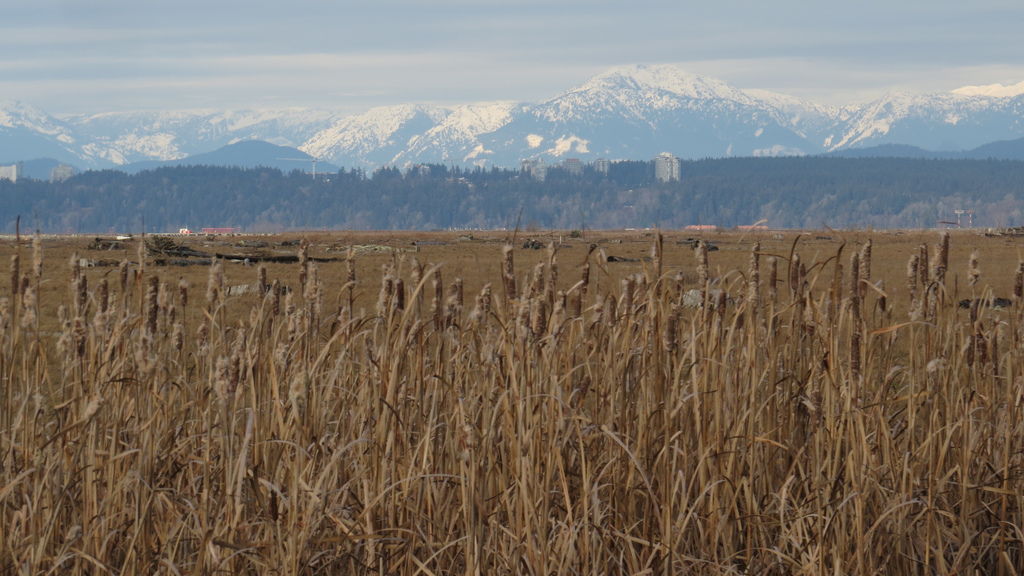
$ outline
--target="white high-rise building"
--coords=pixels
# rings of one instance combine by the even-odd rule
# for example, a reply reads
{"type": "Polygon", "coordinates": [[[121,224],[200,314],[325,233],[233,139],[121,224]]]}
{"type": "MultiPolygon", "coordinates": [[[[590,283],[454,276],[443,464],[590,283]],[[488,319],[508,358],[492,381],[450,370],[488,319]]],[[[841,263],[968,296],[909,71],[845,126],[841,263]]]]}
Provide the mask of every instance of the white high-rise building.
{"type": "Polygon", "coordinates": [[[656,180],[663,183],[672,182],[676,182],[681,180],[681,163],[680,159],[666,152],[659,155],[653,160],[656,180]]]}
{"type": "Polygon", "coordinates": [[[4,179],[16,182],[19,176],[20,172],[20,166],[21,165],[17,164],[12,165],[0,166],[0,179],[4,179]]]}

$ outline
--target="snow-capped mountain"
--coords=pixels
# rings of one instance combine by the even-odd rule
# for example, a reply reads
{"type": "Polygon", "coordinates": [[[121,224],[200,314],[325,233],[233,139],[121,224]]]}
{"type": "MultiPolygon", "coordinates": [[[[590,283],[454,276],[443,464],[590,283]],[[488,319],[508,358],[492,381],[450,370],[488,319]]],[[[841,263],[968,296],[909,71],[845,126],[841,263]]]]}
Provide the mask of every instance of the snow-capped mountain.
{"type": "Polygon", "coordinates": [[[89,165],[120,165],[149,160],[174,160],[214,150],[235,142],[246,140],[261,140],[282,146],[297,146],[305,142],[313,132],[334,119],[334,115],[328,112],[295,108],[279,110],[230,112],[207,110],[168,112],[129,112],[70,117],[65,120],[73,126],[82,144],[81,154],[89,165]]]}
{"type": "Polygon", "coordinates": [[[929,150],[968,150],[990,142],[1024,137],[1024,82],[1015,85],[966,86],[945,94],[891,94],[860,106],[830,107],[767,91],[736,88],[720,80],[690,74],[670,65],[615,67],[541,103],[496,102],[455,106],[405,105],[379,107],[351,117],[324,110],[294,109],[248,111],[123,112],[58,118],[19,103],[0,104],[0,164],[44,156],[85,167],[106,167],[153,160],[174,160],[214,150],[239,141],[260,140],[294,148],[339,166],[369,168],[420,163],[515,166],[524,158],[554,163],[566,158],[648,159],[665,150],[684,158],[812,154],[885,145],[910,145],[929,150]]]}

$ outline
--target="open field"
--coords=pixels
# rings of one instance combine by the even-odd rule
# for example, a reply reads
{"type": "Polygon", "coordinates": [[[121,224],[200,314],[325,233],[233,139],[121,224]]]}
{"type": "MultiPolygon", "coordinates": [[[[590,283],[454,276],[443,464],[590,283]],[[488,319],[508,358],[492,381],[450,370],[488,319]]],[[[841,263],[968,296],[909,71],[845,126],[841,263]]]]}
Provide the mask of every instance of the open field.
{"type": "Polygon", "coordinates": [[[10,280],[0,284],[0,573],[505,574],[953,573],[1006,574],[1024,572],[1024,439],[1021,421],[1024,390],[1022,238],[956,230],[944,238],[936,231],[690,232],[676,231],[568,232],[361,233],[133,239],[47,238],[0,241],[0,258],[10,265],[10,280]]]}

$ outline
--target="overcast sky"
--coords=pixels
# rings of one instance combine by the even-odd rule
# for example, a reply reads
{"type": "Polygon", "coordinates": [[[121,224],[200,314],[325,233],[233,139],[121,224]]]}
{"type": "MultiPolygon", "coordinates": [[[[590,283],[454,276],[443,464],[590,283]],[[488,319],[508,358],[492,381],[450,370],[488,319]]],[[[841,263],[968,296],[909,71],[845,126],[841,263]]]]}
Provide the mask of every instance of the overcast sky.
{"type": "Polygon", "coordinates": [[[833,104],[862,102],[890,91],[947,91],[968,84],[1015,84],[1024,80],[1024,52],[1020,40],[1024,4],[1018,0],[869,0],[858,2],[777,0],[770,2],[635,0],[522,0],[514,2],[479,0],[290,0],[281,3],[256,0],[0,0],[0,101],[18,100],[56,114],[145,109],[308,107],[356,113],[374,106],[411,102],[452,104],[496,100],[543,101],[616,64],[672,64],[694,73],[716,77],[740,88],[762,88],[833,104]]]}

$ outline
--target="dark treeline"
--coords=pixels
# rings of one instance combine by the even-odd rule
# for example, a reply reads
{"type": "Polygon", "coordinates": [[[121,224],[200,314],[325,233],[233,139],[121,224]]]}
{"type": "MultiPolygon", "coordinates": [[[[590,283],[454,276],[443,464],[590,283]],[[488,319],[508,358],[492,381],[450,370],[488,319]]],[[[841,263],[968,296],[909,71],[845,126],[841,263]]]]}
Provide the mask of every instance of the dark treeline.
{"type": "Polygon", "coordinates": [[[804,157],[726,159],[683,162],[681,182],[657,183],[650,162],[613,162],[606,175],[586,166],[582,174],[572,175],[562,168],[549,168],[543,182],[515,169],[463,169],[430,164],[406,170],[384,168],[368,174],[360,170],[342,170],[313,180],[308,174],[267,169],[204,167],[163,168],[132,175],[117,171],[86,172],[60,183],[25,180],[0,182],[0,232],[14,233],[16,216],[21,215],[22,231],[97,233],[141,231],[144,220],[146,232],[176,231],[179,227],[238,227],[251,232],[297,229],[422,229],[536,227],[564,229],[642,227],[674,228],[696,223],[730,227],[763,221],[770,226],[795,228],[930,227],[940,220],[952,220],[956,209],[974,209],[976,226],[1014,226],[1024,224],[1024,162],[971,160],[861,159],[804,157]]]}

